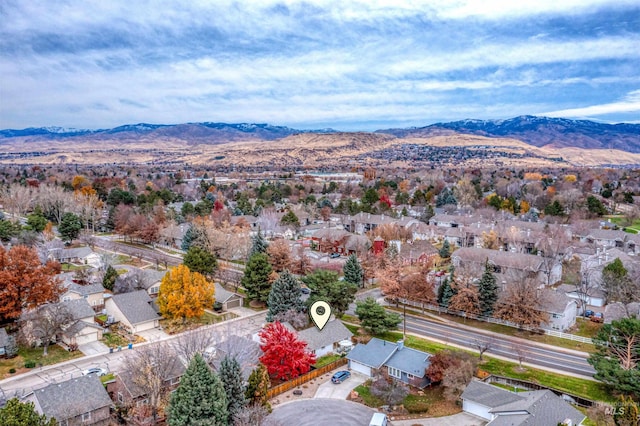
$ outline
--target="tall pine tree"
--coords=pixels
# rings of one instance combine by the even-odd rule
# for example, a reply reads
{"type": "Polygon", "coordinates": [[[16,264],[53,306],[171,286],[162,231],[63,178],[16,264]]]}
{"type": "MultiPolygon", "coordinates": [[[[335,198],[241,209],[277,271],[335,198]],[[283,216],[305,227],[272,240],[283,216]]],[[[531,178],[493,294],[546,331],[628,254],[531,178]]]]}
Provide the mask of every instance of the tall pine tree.
{"type": "Polygon", "coordinates": [[[257,253],[251,256],[245,268],[243,277],[241,281],[242,286],[246,289],[249,300],[256,300],[265,303],[267,302],[270,292],[270,288],[269,277],[272,271],[272,269],[269,263],[267,254],[263,253],[257,253]]]}
{"type": "Polygon", "coordinates": [[[445,239],[443,245],[439,251],[439,256],[444,259],[449,258],[451,254],[450,244],[449,244],[448,240],[445,239]]]}
{"type": "Polygon", "coordinates": [[[249,253],[249,258],[258,253],[267,253],[268,244],[264,237],[259,229],[256,235],[252,237],[252,245],[251,249],[249,253]]]}
{"type": "Polygon", "coordinates": [[[266,318],[267,322],[272,322],[277,314],[290,310],[294,310],[299,312],[303,311],[305,306],[301,298],[301,294],[300,285],[298,281],[288,270],[284,270],[273,284],[270,291],[267,303],[269,308],[266,318]]]}
{"type": "Polygon", "coordinates": [[[116,280],[118,276],[118,272],[116,270],[113,266],[109,265],[106,270],[104,275],[102,284],[105,289],[109,290],[113,290],[113,287],[116,280]]]}
{"type": "Polygon", "coordinates": [[[443,281],[438,290],[438,294],[437,299],[440,306],[447,308],[451,299],[455,294],[455,292],[450,283],[449,277],[445,277],[444,281],[443,281]]]}
{"type": "Polygon", "coordinates": [[[168,411],[168,425],[173,426],[201,425],[214,426],[226,426],[228,420],[227,399],[224,387],[220,379],[208,366],[200,354],[196,354],[191,360],[185,373],[182,377],[179,386],[171,396],[168,411]]]}
{"type": "Polygon", "coordinates": [[[245,388],[243,381],[241,366],[235,357],[231,357],[227,355],[222,360],[219,370],[219,376],[222,382],[227,398],[227,409],[230,423],[236,415],[238,413],[246,407],[247,403],[245,396],[245,388]]]}
{"type": "Polygon", "coordinates": [[[357,258],[355,254],[349,255],[349,257],[343,267],[344,281],[352,284],[359,288],[364,286],[364,271],[357,258]]]}
{"type": "Polygon", "coordinates": [[[478,288],[478,294],[480,311],[482,316],[491,316],[493,313],[495,305],[498,299],[498,289],[495,276],[492,272],[488,260],[485,263],[485,270],[480,280],[478,288]]]}
{"type": "Polygon", "coordinates": [[[268,411],[272,411],[267,397],[268,390],[270,386],[270,378],[266,367],[260,363],[252,372],[249,377],[245,396],[249,402],[265,407],[268,411]]]}

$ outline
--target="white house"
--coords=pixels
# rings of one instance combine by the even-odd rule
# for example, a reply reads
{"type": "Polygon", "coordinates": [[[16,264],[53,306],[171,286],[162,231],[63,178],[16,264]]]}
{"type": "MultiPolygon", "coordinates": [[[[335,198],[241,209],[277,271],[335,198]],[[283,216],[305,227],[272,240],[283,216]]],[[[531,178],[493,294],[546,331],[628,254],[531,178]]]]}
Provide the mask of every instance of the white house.
{"type": "Polygon", "coordinates": [[[545,311],[549,314],[549,321],[547,322],[547,326],[552,329],[562,331],[572,327],[575,323],[578,310],[578,300],[571,298],[561,291],[555,291],[546,289],[545,292],[543,307],[545,311]]]}
{"type": "Polygon", "coordinates": [[[333,320],[328,322],[321,331],[315,326],[298,332],[299,339],[306,342],[308,349],[312,351],[318,358],[331,353],[335,352],[340,341],[345,340],[350,340],[353,334],[347,329],[341,321],[337,320],[333,320]]]}

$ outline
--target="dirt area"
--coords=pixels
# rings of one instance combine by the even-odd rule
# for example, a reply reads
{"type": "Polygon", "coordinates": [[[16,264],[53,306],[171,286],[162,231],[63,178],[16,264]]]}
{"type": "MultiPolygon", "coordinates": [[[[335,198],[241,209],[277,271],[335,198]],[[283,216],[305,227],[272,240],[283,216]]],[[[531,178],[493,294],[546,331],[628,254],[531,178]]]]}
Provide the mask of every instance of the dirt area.
{"type": "Polygon", "coordinates": [[[319,386],[324,383],[330,380],[334,373],[345,368],[343,367],[339,367],[316,378],[300,386],[294,388],[271,399],[270,402],[274,407],[279,404],[296,400],[298,399],[313,398],[319,386]],[[302,391],[302,395],[295,395],[293,391],[302,391]]]}

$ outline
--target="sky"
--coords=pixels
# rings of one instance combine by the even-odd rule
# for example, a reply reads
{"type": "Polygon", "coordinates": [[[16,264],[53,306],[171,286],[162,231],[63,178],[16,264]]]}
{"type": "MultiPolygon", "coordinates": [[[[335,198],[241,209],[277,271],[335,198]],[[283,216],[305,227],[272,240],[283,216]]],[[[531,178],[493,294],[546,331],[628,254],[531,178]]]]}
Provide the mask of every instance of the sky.
{"type": "Polygon", "coordinates": [[[370,130],[413,126],[466,119],[503,119],[527,114],[611,122],[640,122],[640,2],[636,0],[480,0],[416,0],[256,1],[36,0],[1,0],[0,9],[0,129],[52,126],[98,129],[133,123],[167,124],[193,122],[266,123],[304,129],[370,130]]]}

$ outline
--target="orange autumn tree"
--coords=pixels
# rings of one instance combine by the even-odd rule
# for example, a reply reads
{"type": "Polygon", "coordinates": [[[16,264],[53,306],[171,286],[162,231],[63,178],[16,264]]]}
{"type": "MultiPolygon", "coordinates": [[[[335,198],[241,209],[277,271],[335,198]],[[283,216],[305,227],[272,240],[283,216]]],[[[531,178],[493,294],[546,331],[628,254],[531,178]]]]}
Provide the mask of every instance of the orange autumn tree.
{"type": "Polygon", "coordinates": [[[48,262],[44,265],[40,262],[37,251],[33,248],[21,245],[17,245],[7,251],[4,247],[0,246],[0,321],[18,319],[25,309],[33,309],[45,303],[57,301],[63,290],[60,280],[56,278],[58,264],[54,262],[48,262]]]}
{"type": "Polygon", "coordinates": [[[190,271],[188,267],[184,265],[180,265],[169,270],[162,279],[157,302],[163,316],[174,319],[181,319],[184,323],[188,319],[196,318],[202,316],[206,307],[212,307],[214,300],[214,284],[199,273],[190,271]]]}

